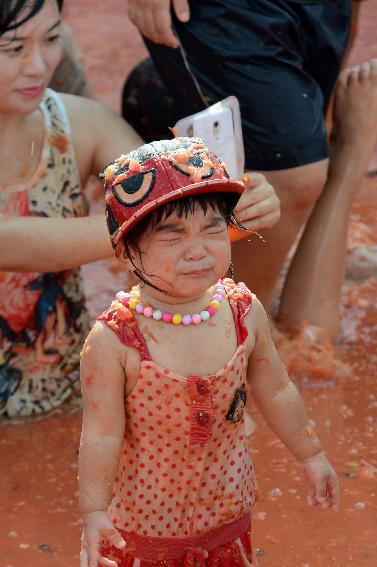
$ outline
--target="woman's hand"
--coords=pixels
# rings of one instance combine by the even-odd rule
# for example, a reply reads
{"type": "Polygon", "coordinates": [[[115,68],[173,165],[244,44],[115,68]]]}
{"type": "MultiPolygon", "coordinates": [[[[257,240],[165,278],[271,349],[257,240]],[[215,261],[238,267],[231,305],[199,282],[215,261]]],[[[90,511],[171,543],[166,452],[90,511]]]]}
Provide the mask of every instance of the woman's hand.
{"type": "Polygon", "coordinates": [[[310,487],[307,500],[309,505],[320,505],[324,508],[330,508],[335,511],[339,511],[340,500],[339,485],[337,476],[335,471],[328,461],[323,451],[314,456],[301,461],[308,479],[310,487]]]}
{"type": "Polygon", "coordinates": [[[242,195],[236,209],[237,217],[242,225],[249,230],[253,230],[268,229],[277,223],[280,218],[280,201],[272,185],[268,183],[263,174],[247,172],[244,177],[244,182],[246,186],[246,190],[242,195]]]}
{"type": "Polygon", "coordinates": [[[118,530],[114,526],[106,511],[96,511],[83,514],[83,531],[81,543],[80,562],[80,567],[98,567],[98,565],[106,567],[118,567],[117,562],[106,558],[100,555],[99,551],[101,542],[104,540],[110,542],[112,545],[121,550],[125,548],[126,544],[118,530]]]}
{"type": "Polygon", "coordinates": [[[171,7],[178,19],[183,22],[187,22],[190,17],[189,5],[187,0],[128,0],[128,14],[130,19],[145,37],[156,43],[166,45],[170,47],[177,48],[179,44],[172,28],[171,7]]]}

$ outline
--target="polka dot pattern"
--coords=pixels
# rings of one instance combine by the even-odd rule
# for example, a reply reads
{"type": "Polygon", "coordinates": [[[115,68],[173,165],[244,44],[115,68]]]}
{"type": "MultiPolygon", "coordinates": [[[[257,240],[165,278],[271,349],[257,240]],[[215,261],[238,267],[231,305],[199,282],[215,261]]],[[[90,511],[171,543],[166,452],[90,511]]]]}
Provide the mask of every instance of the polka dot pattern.
{"type": "MultiPolygon", "coordinates": [[[[175,374],[153,362],[150,357],[142,359],[140,374],[136,387],[126,401],[126,426],[125,439],[114,489],[114,495],[109,512],[115,524],[122,530],[152,537],[182,537],[195,535],[210,530],[241,516],[249,510],[255,499],[255,481],[244,430],[244,418],[236,423],[225,419],[237,388],[246,383],[246,368],[245,343],[239,340],[239,345],[231,360],[214,375],[192,379],[175,374]],[[200,437],[200,443],[195,443],[198,437],[192,433],[193,416],[197,416],[199,427],[208,429],[208,435],[200,437]],[[200,411],[193,412],[193,402],[198,405],[200,411]]],[[[251,292],[248,302],[241,293],[242,310],[237,302],[236,316],[241,321],[251,304],[251,292]]]]}
{"type": "Polygon", "coordinates": [[[125,442],[114,489],[115,494],[110,511],[118,526],[125,531],[136,531],[148,536],[167,537],[195,535],[229,521],[246,512],[253,503],[255,492],[254,476],[244,432],[244,419],[237,423],[227,421],[225,417],[233,398],[235,389],[246,381],[245,346],[241,344],[230,362],[215,375],[205,379],[212,393],[212,418],[210,438],[204,446],[191,443],[192,399],[186,378],[163,370],[151,361],[143,361],[137,386],[126,402],[126,429],[125,442]]]}

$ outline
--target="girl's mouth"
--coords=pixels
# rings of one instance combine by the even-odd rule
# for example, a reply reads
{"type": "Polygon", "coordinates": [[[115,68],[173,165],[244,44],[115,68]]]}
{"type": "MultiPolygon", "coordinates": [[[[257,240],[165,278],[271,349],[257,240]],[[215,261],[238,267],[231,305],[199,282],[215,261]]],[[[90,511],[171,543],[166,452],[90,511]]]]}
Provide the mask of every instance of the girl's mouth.
{"type": "Polygon", "coordinates": [[[191,270],[187,272],[184,272],[185,277],[186,276],[193,277],[201,277],[208,273],[210,269],[208,268],[204,269],[203,267],[203,269],[191,270]]]}

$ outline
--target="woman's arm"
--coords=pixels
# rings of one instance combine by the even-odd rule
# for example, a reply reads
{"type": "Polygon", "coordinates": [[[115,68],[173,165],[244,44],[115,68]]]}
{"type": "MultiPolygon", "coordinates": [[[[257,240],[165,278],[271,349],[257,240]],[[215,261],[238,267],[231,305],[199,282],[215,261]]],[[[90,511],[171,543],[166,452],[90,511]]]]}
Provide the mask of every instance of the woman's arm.
{"type": "Polygon", "coordinates": [[[47,218],[25,217],[5,219],[4,217],[0,217],[0,271],[29,271],[36,272],[57,271],[71,269],[83,264],[111,256],[113,252],[109,241],[108,232],[104,215],[90,217],[69,219],[63,218],[47,218]]]}
{"type": "Polygon", "coordinates": [[[127,153],[143,144],[143,140],[123,118],[99,102],[63,93],[61,97],[67,109],[71,127],[74,150],[82,186],[84,187],[91,174],[98,175],[100,171],[122,154],[127,153]]]}
{"type": "MultiPolygon", "coordinates": [[[[104,216],[96,216],[89,218],[72,219],[52,218],[19,218],[6,220],[0,216],[0,271],[33,271],[40,272],[64,270],[111,256],[112,250],[109,240],[104,216]]],[[[70,119],[74,149],[82,186],[84,186],[91,174],[97,175],[109,162],[144,143],[134,130],[120,117],[99,102],[63,93],[62,97],[70,119]]]]}
{"type": "MultiPolygon", "coordinates": [[[[96,322],[85,343],[81,356],[81,380],[83,403],[83,419],[79,458],[79,497],[84,526],[81,565],[99,565],[98,548],[102,539],[107,539],[119,548],[123,548],[125,544],[120,535],[112,524],[107,512],[111,499],[120,456],[124,441],[125,421],[124,391],[125,393],[124,350],[114,333],[102,323],[96,322]]],[[[116,562],[108,564],[116,566],[116,562]]]]}
{"type": "Polygon", "coordinates": [[[247,316],[248,323],[254,332],[256,340],[254,348],[249,358],[248,371],[248,379],[253,397],[260,411],[269,425],[281,440],[305,468],[311,487],[309,498],[311,503],[318,503],[338,509],[339,501],[339,493],[337,477],[333,469],[326,459],[319,439],[312,426],[304,403],[296,387],[290,379],[283,364],[280,360],[270,335],[268,319],[260,302],[255,298],[252,309],[247,316]]]}

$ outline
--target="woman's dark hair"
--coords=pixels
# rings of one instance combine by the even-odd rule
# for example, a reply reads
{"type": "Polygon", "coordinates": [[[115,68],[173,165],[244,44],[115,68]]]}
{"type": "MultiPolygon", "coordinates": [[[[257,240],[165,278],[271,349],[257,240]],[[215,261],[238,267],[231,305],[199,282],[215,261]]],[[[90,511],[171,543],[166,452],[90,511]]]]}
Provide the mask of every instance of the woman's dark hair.
{"type": "MultiPolygon", "coordinates": [[[[16,29],[33,17],[40,11],[46,0],[0,0],[0,36],[5,33],[16,29]]],[[[56,0],[60,12],[62,9],[64,0],[56,0]]]]}
{"type": "Polygon", "coordinates": [[[206,194],[191,195],[175,200],[171,201],[159,207],[141,220],[132,230],[123,237],[116,249],[116,254],[118,257],[125,252],[135,269],[133,274],[144,283],[160,291],[164,291],[150,283],[147,278],[148,274],[139,270],[134,263],[134,257],[133,252],[138,253],[142,265],[142,254],[138,243],[141,236],[147,230],[154,227],[162,221],[164,221],[174,213],[180,218],[189,216],[187,214],[194,214],[199,207],[205,214],[209,208],[219,211],[227,226],[233,226],[243,230],[248,230],[241,225],[236,216],[234,210],[239,198],[239,194],[229,193],[208,193],[206,194]]]}

